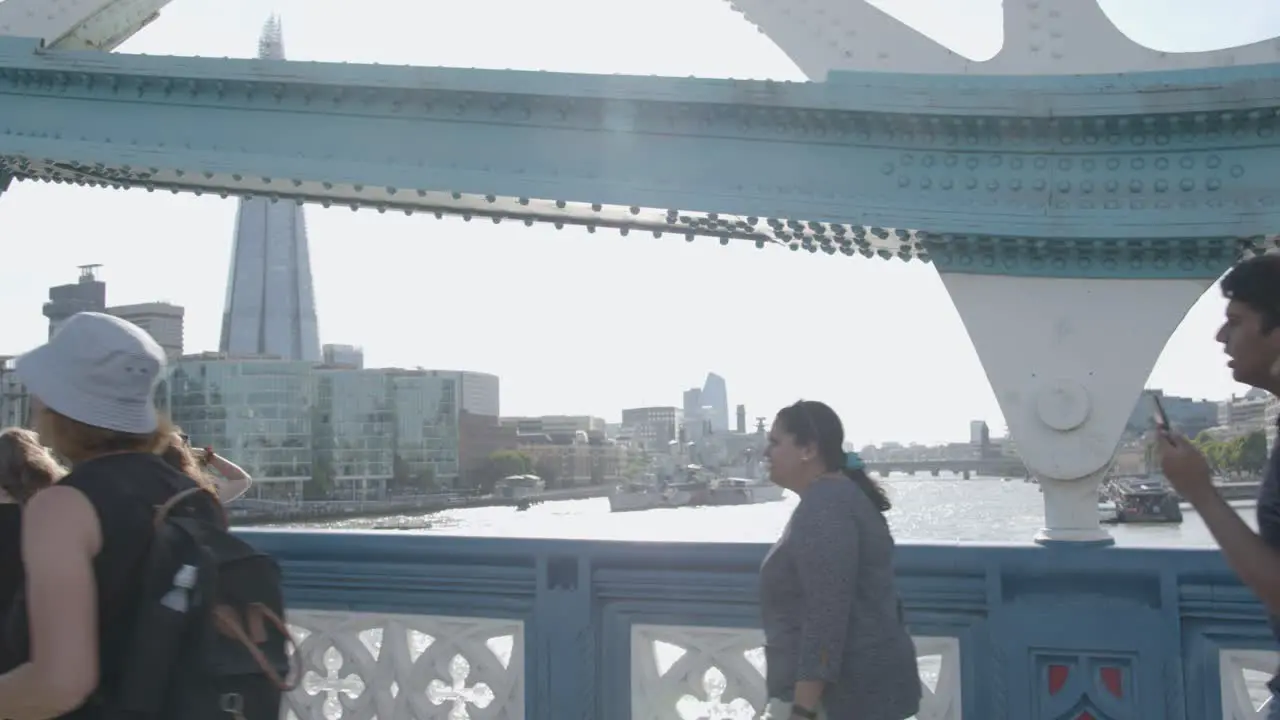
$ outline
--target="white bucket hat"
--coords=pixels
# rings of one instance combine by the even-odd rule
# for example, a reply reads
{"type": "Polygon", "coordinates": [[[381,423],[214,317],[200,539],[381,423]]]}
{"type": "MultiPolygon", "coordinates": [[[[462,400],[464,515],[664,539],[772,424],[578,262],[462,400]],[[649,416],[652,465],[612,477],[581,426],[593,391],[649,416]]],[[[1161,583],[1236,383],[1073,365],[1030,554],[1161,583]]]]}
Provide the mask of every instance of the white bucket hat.
{"type": "Polygon", "coordinates": [[[166,369],[165,353],[150,335],[132,323],[106,314],[86,312],[68,318],[47,343],[19,357],[14,370],[30,394],[51,410],[89,426],[140,435],[156,432],[159,423],[154,401],[156,388],[166,369]]]}

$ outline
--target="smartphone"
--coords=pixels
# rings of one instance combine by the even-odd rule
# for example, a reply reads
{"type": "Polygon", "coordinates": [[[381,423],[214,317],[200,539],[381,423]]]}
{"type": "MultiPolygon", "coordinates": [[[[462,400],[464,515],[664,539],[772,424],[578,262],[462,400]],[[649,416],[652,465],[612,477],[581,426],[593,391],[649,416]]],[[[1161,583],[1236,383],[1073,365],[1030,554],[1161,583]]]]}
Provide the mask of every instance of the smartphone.
{"type": "Polygon", "coordinates": [[[1172,430],[1168,418],[1158,395],[1151,395],[1154,406],[1153,420],[1158,429],[1168,432],[1172,430]]]}

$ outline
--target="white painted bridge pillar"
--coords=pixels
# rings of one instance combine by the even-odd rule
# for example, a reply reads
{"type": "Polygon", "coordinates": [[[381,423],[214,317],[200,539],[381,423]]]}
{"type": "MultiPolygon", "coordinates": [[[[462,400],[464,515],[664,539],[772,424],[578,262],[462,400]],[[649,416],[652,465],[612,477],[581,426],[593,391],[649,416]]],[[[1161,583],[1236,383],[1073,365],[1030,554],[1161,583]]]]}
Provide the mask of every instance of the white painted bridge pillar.
{"type": "Polygon", "coordinates": [[[1114,541],[1100,523],[1097,502],[1098,487],[1111,462],[1125,426],[1158,357],[1185,314],[1213,282],[1213,278],[1133,279],[1007,276],[952,272],[940,268],[941,276],[964,323],[996,395],[1021,459],[1042,485],[1045,507],[1045,525],[1035,539],[1041,543],[1064,542],[1109,544],[1114,541]]]}
{"type": "Polygon", "coordinates": [[[40,38],[47,49],[70,50],[113,50],[155,19],[159,13],[171,0],[0,0],[0,35],[40,38]]]}

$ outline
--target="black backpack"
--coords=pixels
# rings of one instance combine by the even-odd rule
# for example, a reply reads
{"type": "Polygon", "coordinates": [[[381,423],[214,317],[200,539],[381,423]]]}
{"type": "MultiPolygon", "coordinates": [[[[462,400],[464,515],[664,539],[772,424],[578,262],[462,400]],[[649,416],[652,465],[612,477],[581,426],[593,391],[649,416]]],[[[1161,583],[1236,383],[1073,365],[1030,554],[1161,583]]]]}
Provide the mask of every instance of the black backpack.
{"type": "Polygon", "coordinates": [[[280,568],[273,559],[230,533],[223,516],[213,516],[210,508],[221,508],[197,487],[179,489],[154,515],[154,535],[140,563],[137,602],[132,611],[130,636],[111,687],[101,687],[98,698],[109,717],[157,720],[279,720],[283,694],[297,685],[289,653],[294,642],[286,625],[280,568]]]}

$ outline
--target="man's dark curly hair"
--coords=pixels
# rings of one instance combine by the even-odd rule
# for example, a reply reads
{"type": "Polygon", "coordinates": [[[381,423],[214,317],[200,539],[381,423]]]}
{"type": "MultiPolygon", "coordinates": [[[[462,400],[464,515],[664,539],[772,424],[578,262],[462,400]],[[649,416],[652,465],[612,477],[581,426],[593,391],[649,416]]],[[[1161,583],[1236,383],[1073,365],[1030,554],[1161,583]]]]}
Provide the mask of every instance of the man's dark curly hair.
{"type": "Polygon", "coordinates": [[[1260,314],[1263,322],[1262,331],[1267,333],[1280,326],[1280,255],[1273,254],[1254,257],[1240,263],[1227,272],[1221,281],[1221,290],[1225,298],[1245,304],[1260,314]]]}

